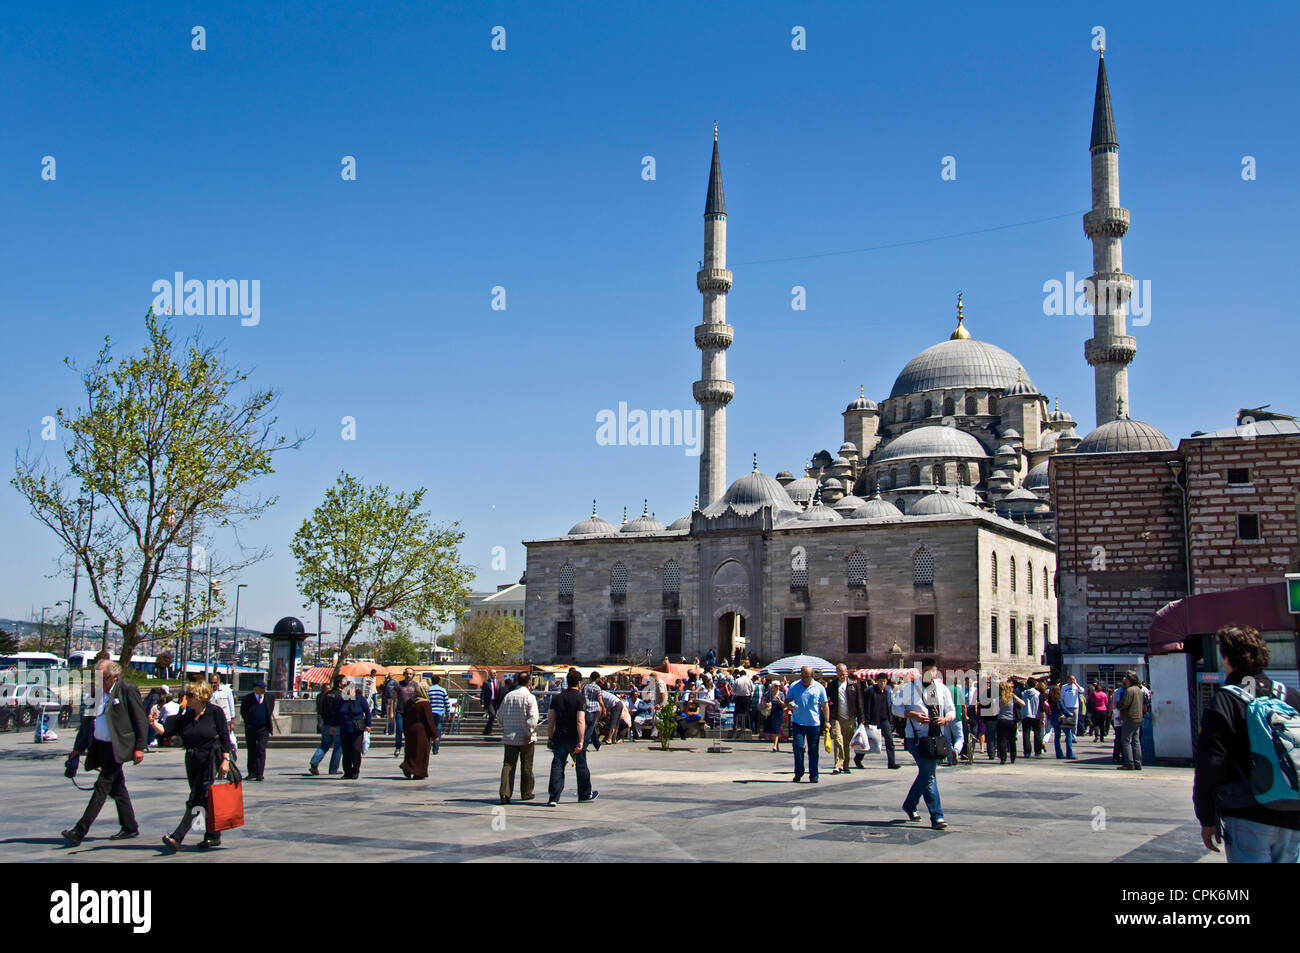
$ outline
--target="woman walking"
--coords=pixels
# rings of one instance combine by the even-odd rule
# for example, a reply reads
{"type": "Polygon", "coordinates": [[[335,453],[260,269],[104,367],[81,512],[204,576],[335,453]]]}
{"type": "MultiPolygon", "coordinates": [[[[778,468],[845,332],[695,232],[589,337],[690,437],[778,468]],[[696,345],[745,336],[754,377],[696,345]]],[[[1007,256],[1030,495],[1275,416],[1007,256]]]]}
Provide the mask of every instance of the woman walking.
{"type": "Polygon", "coordinates": [[[416,681],[413,698],[406,707],[403,717],[406,757],[399,767],[407,779],[423,780],[427,778],[429,756],[432,744],[438,737],[437,727],[434,719],[426,685],[422,678],[416,681]]]}
{"type": "MultiPolygon", "coordinates": [[[[191,682],[184,689],[185,708],[181,713],[167,718],[166,723],[160,723],[156,712],[151,715],[151,722],[156,731],[166,736],[179,736],[185,749],[185,767],[190,789],[184,816],[174,832],[162,838],[163,846],[175,853],[192,826],[195,810],[205,807],[208,790],[219,774],[223,775],[229,770],[231,751],[229,726],[223,709],[211,704],[211,688],[206,682],[191,682]]],[[[206,831],[199,848],[220,847],[220,832],[206,831]]]]}
{"type": "Polygon", "coordinates": [[[1017,706],[1023,707],[1025,703],[1014,693],[1014,685],[1010,680],[1002,682],[1000,686],[996,728],[998,756],[1001,764],[1006,764],[1009,751],[1011,761],[1014,765],[1016,758],[1016,725],[1018,718],[1016,711],[1017,706]]]}
{"type": "Polygon", "coordinates": [[[366,701],[358,692],[355,685],[350,682],[344,689],[342,701],[338,705],[336,716],[341,738],[343,779],[358,779],[365,737],[371,725],[370,708],[366,701]]]}
{"type": "Polygon", "coordinates": [[[764,733],[772,738],[772,751],[779,752],[779,743],[784,724],[785,713],[784,702],[784,693],[781,688],[779,679],[769,678],[766,682],[760,713],[765,718],[764,733]]]}

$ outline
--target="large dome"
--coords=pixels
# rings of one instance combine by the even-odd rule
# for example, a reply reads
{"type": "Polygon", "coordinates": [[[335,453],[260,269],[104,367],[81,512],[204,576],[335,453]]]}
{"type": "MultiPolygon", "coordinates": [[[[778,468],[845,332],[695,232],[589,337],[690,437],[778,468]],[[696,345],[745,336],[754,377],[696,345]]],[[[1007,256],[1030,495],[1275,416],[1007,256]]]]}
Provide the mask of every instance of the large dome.
{"type": "Polygon", "coordinates": [[[1147,423],[1122,417],[1102,425],[1087,435],[1075,449],[1075,453],[1100,453],[1171,450],[1173,446],[1169,439],[1160,431],[1147,423]]]}
{"type": "Polygon", "coordinates": [[[770,507],[775,511],[785,513],[796,513],[800,511],[794,504],[784,488],[773,478],[755,470],[735,481],[727,490],[722,498],[709,505],[704,511],[705,515],[712,517],[720,515],[729,507],[741,515],[748,516],[764,506],[770,507]]]}
{"type": "Polygon", "coordinates": [[[891,398],[947,388],[966,388],[1009,389],[1021,379],[1022,384],[1032,388],[1032,382],[1027,375],[1022,375],[1022,366],[1011,354],[992,344],[972,339],[957,339],[945,341],[924,350],[910,361],[897,378],[890,393],[891,398]]]}
{"type": "Polygon", "coordinates": [[[955,427],[941,426],[924,426],[915,428],[890,442],[872,462],[874,464],[908,458],[940,458],[944,459],[963,458],[986,459],[989,454],[975,437],[955,427]]]}

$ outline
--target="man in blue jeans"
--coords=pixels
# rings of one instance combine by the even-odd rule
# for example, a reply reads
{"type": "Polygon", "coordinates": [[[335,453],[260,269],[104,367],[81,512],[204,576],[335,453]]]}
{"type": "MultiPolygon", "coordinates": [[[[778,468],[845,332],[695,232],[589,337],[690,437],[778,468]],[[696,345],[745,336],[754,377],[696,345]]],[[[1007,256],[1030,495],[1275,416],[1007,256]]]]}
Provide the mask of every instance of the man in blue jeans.
{"type": "Polygon", "coordinates": [[[1079,717],[1085,713],[1083,705],[1084,691],[1076,680],[1073,674],[1066,676],[1066,681],[1061,687],[1060,699],[1061,703],[1061,722],[1057,734],[1056,757],[1061,759],[1060,736],[1062,736],[1065,743],[1065,759],[1076,759],[1073,750],[1072,743],[1079,724],[1079,717]]]}
{"type": "Polygon", "coordinates": [[[793,748],[794,752],[794,782],[801,782],[804,772],[804,751],[808,750],[808,770],[811,783],[818,783],[818,746],[820,733],[829,722],[829,704],[825,688],[814,680],[811,666],[804,666],[801,671],[801,680],[793,685],[787,693],[785,707],[792,715],[793,748]]]}
{"type": "Polygon", "coordinates": [[[432,741],[431,753],[435,755],[439,753],[440,742],[444,729],[444,724],[448,711],[448,695],[446,689],[440,685],[441,678],[439,675],[434,675],[428,691],[429,700],[438,734],[432,741]]]}
{"type": "Polygon", "coordinates": [[[340,729],[334,722],[338,706],[342,699],[341,689],[346,680],[344,676],[336,676],[333,688],[324,692],[318,697],[317,712],[321,735],[320,746],[310,758],[309,771],[313,776],[318,774],[318,766],[327,751],[331,751],[329,772],[332,776],[339,771],[342,753],[340,729]]]}
{"type": "Polygon", "coordinates": [[[394,694],[394,713],[395,743],[394,756],[401,756],[404,739],[404,719],[403,715],[406,707],[413,701],[415,694],[415,674],[413,668],[406,668],[403,673],[403,680],[397,684],[394,694]]]}
{"type": "Polygon", "coordinates": [[[934,658],[923,658],[921,678],[907,683],[904,687],[902,708],[907,721],[905,740],[905,748],[913,756],[918,768],[918,773],[904,801],[903,810],[909,820],[920,820],[916,809],[923,797],[927,805],[933,830],[945,830],[947,825],[943,815],[936,773],[940,759],[927,757],[921,754],[918,739],[929,735],[932,724],[942,729],[956,718],[952,694],[939,680],[934,658]]]}
{"type": "Polygon", "coordinates": [[[553,752],[548,789],[548,807],[557,807],[564,787],[564,776],[568,759],[572,757],[575,763],[578,787],[578,801],[585,802],[596,799],[599,792],[592,790],[584,742],[586,735],[586,702],[578,687],[582,681],[580,671],[570,668],[566,681],[568,688],[553,700],[548,710],[548,746],[553,752]]]}

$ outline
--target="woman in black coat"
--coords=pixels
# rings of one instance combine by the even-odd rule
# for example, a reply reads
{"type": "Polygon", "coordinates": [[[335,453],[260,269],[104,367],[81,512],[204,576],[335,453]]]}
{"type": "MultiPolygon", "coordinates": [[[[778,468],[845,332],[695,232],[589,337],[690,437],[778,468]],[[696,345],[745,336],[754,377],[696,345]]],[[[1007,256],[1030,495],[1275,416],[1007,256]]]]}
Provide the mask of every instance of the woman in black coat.
{"type": "MultiPolygon", "coordinates": [[[[190,785],[190,796],[186,803],[185,813],[176,830],[163,838],[163,845],[173,852],[177,851],[193,822],[195,810],[205,808],[207,792],[219,774],[225,774],[229,768],[231,752],[230,731],[225,714],[219,706],[209,705],[212,690],[206,682],[191,682],[184,689],[186,708],[179,714],[167,718],[165,725],[159,722],[155,713],[150,719],[155,730],[170,736],[178,734],[185,749],[186,774],[190,785]]],[[[220,846],[220,832],[206,832],[200,848],[220,846]]]]}
{"type": "Polygon", "coordinates": [[[335,716],[341,736],[343,779],[358,779],[364,743],[364,734],[371,726],[370,706],[359,694],[350,682],[345,688],[335,716]]]}

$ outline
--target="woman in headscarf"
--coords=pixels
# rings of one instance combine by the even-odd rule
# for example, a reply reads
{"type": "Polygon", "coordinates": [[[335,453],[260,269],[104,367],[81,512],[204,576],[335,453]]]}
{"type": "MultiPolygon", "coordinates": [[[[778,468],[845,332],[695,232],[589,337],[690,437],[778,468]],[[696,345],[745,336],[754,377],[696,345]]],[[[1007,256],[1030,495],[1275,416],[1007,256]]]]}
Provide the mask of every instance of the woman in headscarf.
{"type": "Polygon", "coordinates": [[[424,780],[428,774],[428,761],[432,743],[438,736],[436,723],[434,719],[424,678],[415,679],[414,693],[403,713],[404,738],[406,757],[399,767],[407,779],[424,780]]]}
{"type": "Polygon", "coordinates": [[[358,691],[356,685],[349,680],[343,690],[343,697],[337,708],[335,718],[340,730],[341,745],[343,753],[342,759],[343,779],[358,779],[366,734],[371,726],[371,715],[369,703],[358,691]]]}

